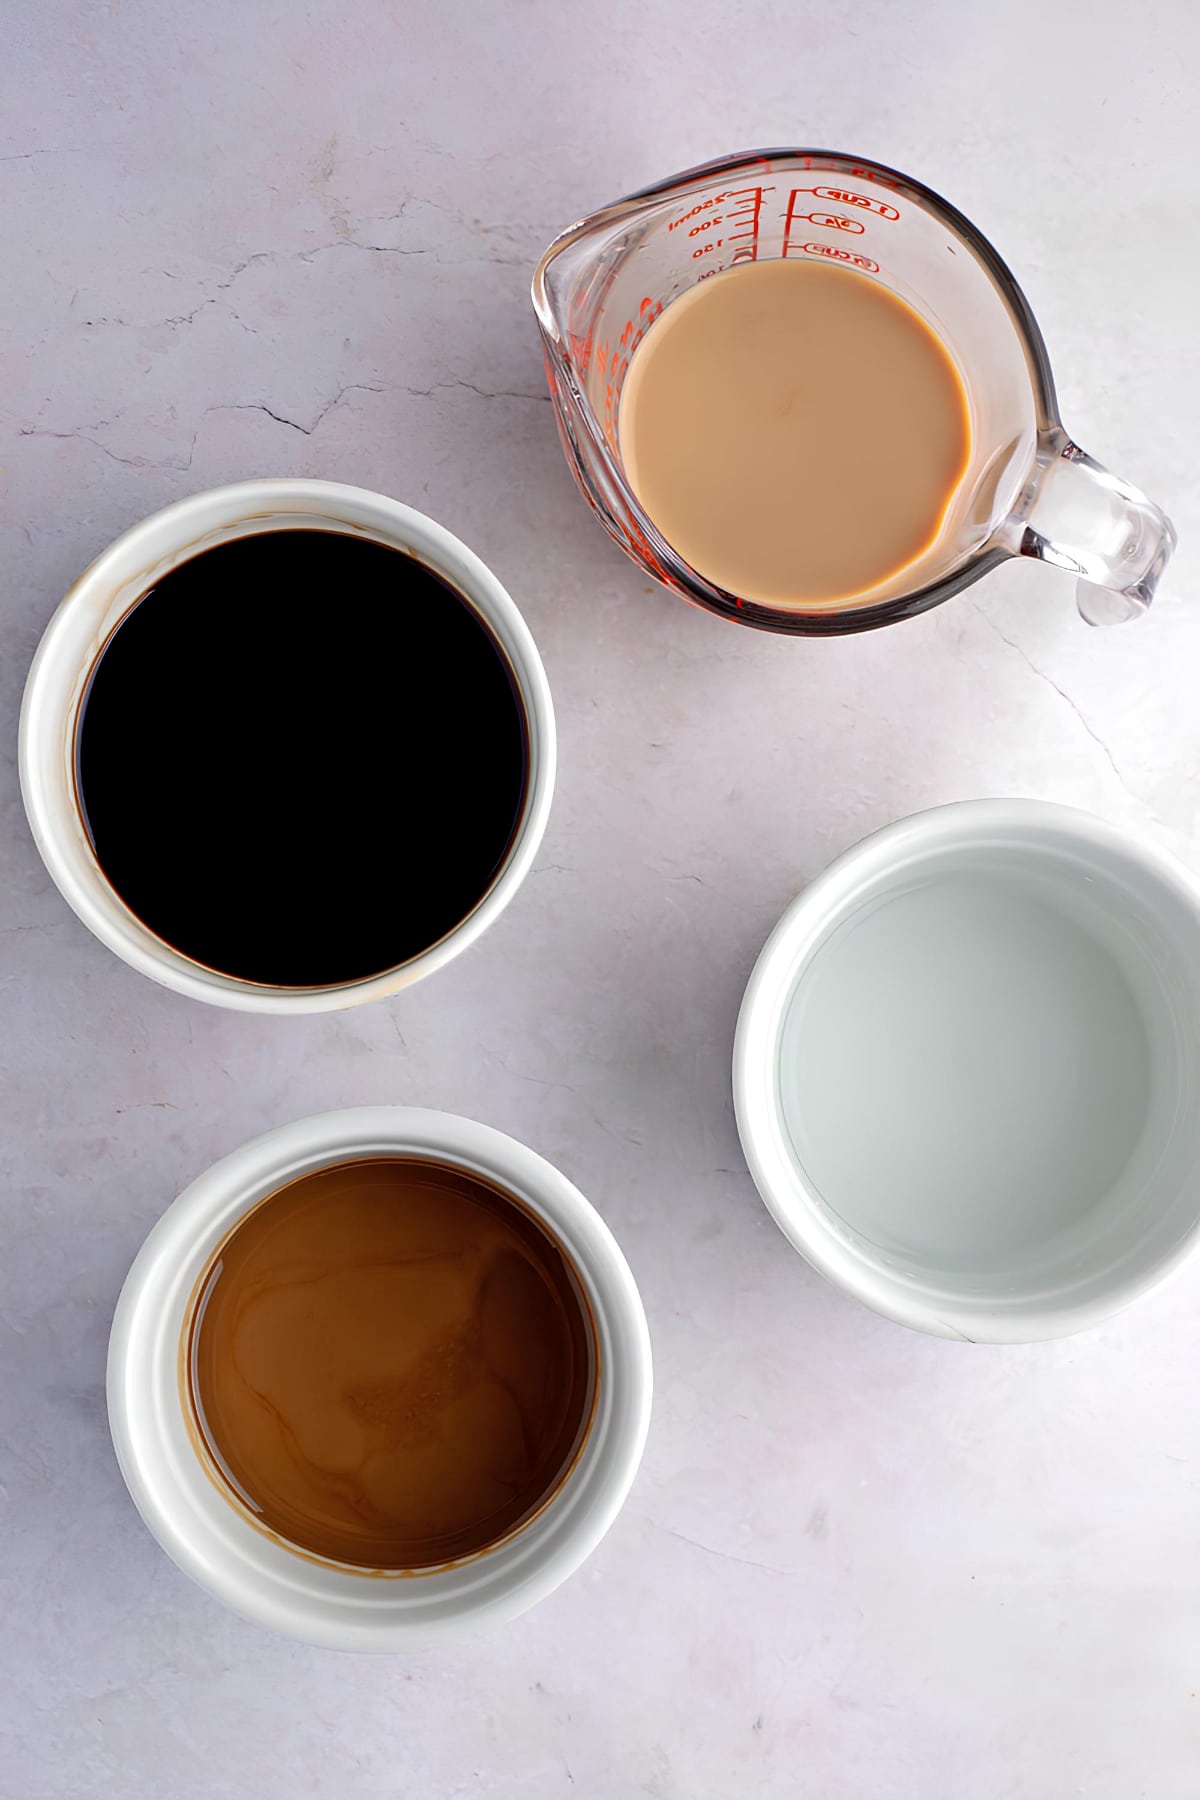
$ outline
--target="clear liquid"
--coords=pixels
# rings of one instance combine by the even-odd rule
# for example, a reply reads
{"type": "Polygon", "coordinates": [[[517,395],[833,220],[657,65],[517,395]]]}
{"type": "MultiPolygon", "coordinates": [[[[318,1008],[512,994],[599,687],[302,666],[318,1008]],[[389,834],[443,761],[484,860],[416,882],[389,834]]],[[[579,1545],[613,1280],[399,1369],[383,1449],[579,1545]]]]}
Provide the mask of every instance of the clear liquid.
{"type": "Polygon", "coordinates": [[[1004,1287],[1100,1235],[1136,1184],[1137,1167],[1151,1154],[1147,1125],[1153,1102],[1152,1041],[1161,1041],[1163,1024],[1145,1013],[1168,1005],[1127,926],[1079,873],[1013,873],[1008,869],[949,871],[868,902],[821,946],[799,976],[781,1038],[779,1097],[784,1126],[804,1175],[846,1225],[907,1268],[964,1274],[1004,1287]]]}

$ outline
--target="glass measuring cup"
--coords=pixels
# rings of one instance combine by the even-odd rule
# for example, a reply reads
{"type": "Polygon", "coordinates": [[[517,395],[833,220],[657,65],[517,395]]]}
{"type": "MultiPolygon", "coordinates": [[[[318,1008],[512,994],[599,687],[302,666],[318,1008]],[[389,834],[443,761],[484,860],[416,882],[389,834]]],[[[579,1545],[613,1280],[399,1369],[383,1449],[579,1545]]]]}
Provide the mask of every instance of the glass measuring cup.
{"type": "Polygon", "coordinates": [[[1046,348],[1025,297],[996,251],[962,215],[924,185],[882,165],[823,150],[768,149],[705,164],[660,182],[583,219],[553,241],[535,271],[531,289],[561,441],[579,487],[611,535],[652,576],[692,602],[745,624],[786,633],[825,635],[873,628],[938,605],[1008,557],[1023,555],[1076,571],[1079,611],[1092,624],[1135,618],[1149,605],[1176,540],[1169,518],[1137,489],[1113,476],[1073,443],[1060,421],[1046,348]],[[768,605],[731,593],[705,579],[668,544],[634,497],[623,462],[618,427],[620,398],[631,355],[664,309],[697,282],[738,264],[773,258],[816,258],[853,269],[889,287],[923,317],[951,351],[966,387],[971,417],[971,457],[935,537],[915,559],[850,599],[768,605]]]}

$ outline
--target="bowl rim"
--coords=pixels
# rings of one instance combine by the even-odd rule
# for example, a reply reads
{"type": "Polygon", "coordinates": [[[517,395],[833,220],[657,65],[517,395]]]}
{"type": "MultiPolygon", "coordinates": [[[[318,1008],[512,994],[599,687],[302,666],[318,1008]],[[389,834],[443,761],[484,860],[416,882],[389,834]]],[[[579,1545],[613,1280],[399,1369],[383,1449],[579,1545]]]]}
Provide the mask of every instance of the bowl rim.
{"type": "Polygon", "coordinates": [[[977,799],[942,804],[883,826],[841,854],[789,904],[765,942],[747,984],[735,1028],[732,1074],[735,1117],[745,1159],[761,1198],[787,1238],[821,1274],[883,1316],[916,1330],[970,1342],[1011,1343],[1042,1341],[1091,1328],[1176,1275],[1200,1244],[1200,1218],[1152,1267],[1116,1279],[1102,1294],[1001,1304],[923,1283],[829,1222],[822,1200],[778,1147],[772,1095],[777,1049],[785,1011],[799,965],[850,912],[864,887],[944,848],[1073,845],[1113,858],[1166,890],[1188,910],[1200,940],[1200,884],[1175,858],[1147,837],[1073,807],[1037,799],[977,799]]]}
{"type": "Polygon", "coordinates": [[[115,538],[69,588],[43,631],[25,682],[18,731],[18,772],[26,813],[40,855],[60,893],[90,931],[126,963],[179,994],[236,1010],[293,1015],[334,1010],[393,994],[446,964],[482,935],[511,901],[537,854],[549,815],[556,773],[556,728],[549,684],[535,641],[515,602],[493,572],[466,544],[426,514],[386,495],[343,483],[291,477],[247,480],[186,496],[142,519],[115,538]],[[284,988],[240,980],[191,960],[152,933],[112,890],[93,852],[74,800],[64,802],[74,758],[74,731],[88,676],[107,638],[156,577],[214,544],[259,531],[306,527],[358,533],[409,552],[440,575],[475,607],[502,647],[522,696],[528,734],[529,773],[523,810],[501,869],[471,913],[433,946],[391,969],[358,980],[321,987],[284,988]]]}
{"type": "Polygon", "coordinates": [[[371,1105],[296,1120],[243,1144],[196,1177],[157,1220],[136,1255],[117,1302],[109,1339],[106,1385],[110,1431],[120,1470],[144,1523],[177,1566],[236,1612],[280,1633],[330,1648],[394,1652],[428,1646],[516,1616],[549,1594],[591,1554],[622,1507],[640,1462],[649,1426],[653,1379],[650,1339],[643,1306],[629,1266],[600,1214],[556,1167],[519,1141],[476,1121],[425,1108],[371,1105]],[[199,1270],[239,1217],[283,1182],[328,1163],[388,1154],[423,1154],[486,1174],[531,1206],[571,1257],[592,1307],[599,1352],[597,1398],[590,1430],[567,1477],[542,1511],[493,1549],[441,1569],[403,1574],[354,1570],[299,1553],[253,1524],[213,1477],[197,1452],[181,1389],[179,1355],[199,1270]]]}

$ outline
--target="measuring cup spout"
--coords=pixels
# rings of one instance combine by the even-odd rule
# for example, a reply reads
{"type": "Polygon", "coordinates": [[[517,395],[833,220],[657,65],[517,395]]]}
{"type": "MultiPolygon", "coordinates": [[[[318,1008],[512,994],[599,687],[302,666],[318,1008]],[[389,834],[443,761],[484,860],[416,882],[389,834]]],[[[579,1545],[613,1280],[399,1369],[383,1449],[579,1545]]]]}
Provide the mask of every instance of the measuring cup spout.
{"type": "Polygon", "coordinates": [[[1035,472],[1011,518],[1017,553],[1077,572],[1077,603],[1081,616],[1093,626],[1123,623],[1140,616],[1149,607],[1176,542],[1176,531],[1165,513],[1136,488],[1116,478],[1059,431],[1048,435],[1039,453],[1035,472]]]}
{"type": "MultiPolygon", "coordinates": [[[[698,606],[742,625],[788,634],[823,636],[873,629],[947,601],[1010,556],[1023,555],[1075,571],[1080,614],[1093,625],[1133,619],[1148,607],[1176,541],[1170,521],[1144,494],[1108,473],[1072,443],[1061,422],[1049,360],[1036,320],[1011,271],[973,225],[936,193],[898,171],[831,150],[787,147],[756,150],[682,172],[602,209],[572,226],[547,249],[533,277],[532,291],[560,436],[578,484],[604,527],[646,573],[698,606]],[[916,311],[950,356],[972,401],[969,452],[935,533],[920,552],[857,593],[764,598],[719,585],[686,561],[644,509],[631,484],[618,429],[624,383],[639,346],[663,313],[709,278],[772,261],[842,271],[848,281],[877,283],[916,311]]],[[[695,393],[707,393],[705,370],[697,366],[695,393]]],[[[796,558],[812,560],[797,533],[796,558]]]]}

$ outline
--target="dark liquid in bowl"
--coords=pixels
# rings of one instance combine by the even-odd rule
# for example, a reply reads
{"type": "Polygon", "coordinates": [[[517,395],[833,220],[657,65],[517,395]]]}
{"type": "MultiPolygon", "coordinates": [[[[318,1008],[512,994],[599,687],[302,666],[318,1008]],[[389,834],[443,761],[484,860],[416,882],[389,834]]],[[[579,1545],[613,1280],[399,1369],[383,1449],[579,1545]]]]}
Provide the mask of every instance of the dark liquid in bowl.
{"type": "Polygon", "coordinates": [[[209,548],[161,577],[124,618],[102,649],[83,702],[77,736],[77,780],[81,806],[97,860],[119,897],[151,931],[197,963],[249,982],[286,987],[319,987],[363,979],[401,965],[437,943],[473,912],[503,865],[524,805],[528,768],[527,721],[510,668],[493,634],[468,602],[414,557],[369,539],[304,528],[263,532],[209,548]]]}
{"type": "Polygon", "coordinates": [[[569,1472],[590,1425],[598,1364],[591,1311],[573,1266],[546,1229],[520,1202],[466,1170],[415,1159],[379,1158],[342,1164],[302,1176],[259,1203],[221,1244],[200,1286],[187,1340],[188,1397],[215,1473],[266,1527],[315,1556],[370,1568],[413,1571],[470,1556],[500,1541],[538,1512],[569,1472]]]}

